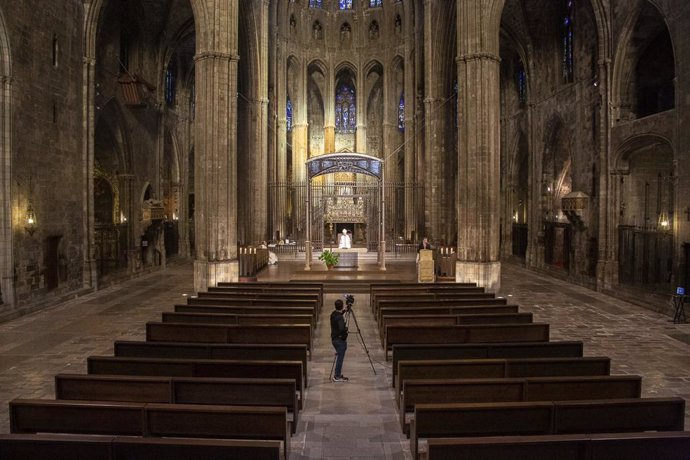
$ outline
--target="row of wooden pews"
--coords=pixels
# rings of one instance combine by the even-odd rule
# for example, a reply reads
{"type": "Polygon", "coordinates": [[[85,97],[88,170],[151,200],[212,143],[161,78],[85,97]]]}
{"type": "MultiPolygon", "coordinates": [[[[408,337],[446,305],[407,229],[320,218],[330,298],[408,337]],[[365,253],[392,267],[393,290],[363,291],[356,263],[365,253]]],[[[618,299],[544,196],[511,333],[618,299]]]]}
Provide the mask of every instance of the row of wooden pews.
{"type": "Polygon", "coordinates": [[[9,405],[11,434],[0,435],[0,459],[165,459],[214,458],[288,459],[291,436],[295,434],[307,382],[307,370],[314,330],[323,299],[323,286],[317,283],[224,283],[188,299],[188,304],[161,314],[161,321],[146,323],[146,341],[115,341],[113,356],[88,356],[86,374],[60,374],[55,377],[55,400],[14,399],[9,405]]]}
{"type": "Polygon", "coordinates": [[[690,458],[690,432],[684,432],[685,400],[678,398],[641,398],[642,377],[629,375],[610,375],[611,363],[608,357],[584,357],[582,341],[550,341],[548,324],[535,323],[532,314],[519,312],[519,307],[469,284],[372,284],[370,294],[372,312],[377,322],[386,357],[392,359],[393,370],[391,382],[398,405],[401,429],[409,436],[413,458],[446,459],[478,458],[545,459],[646,459],[654,457],[675,460],[690,458]]]}

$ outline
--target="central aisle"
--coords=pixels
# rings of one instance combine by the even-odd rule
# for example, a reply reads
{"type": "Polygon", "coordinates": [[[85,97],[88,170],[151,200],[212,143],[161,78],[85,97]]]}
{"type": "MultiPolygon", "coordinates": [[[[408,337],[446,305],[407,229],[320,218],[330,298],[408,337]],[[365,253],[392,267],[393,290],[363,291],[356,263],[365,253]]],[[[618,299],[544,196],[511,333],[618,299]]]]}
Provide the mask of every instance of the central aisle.
{"type": "Polygon", "coordinates": [[[390,385],[391,365],[386,362],[370,308],[368,294],[355,294],[354,312],[361,331],[362,338],[368,349],[376,372],[375,376],[359,337],[351,314],[349,325],[348,349],[344,361],[343,374],[349,378],[349,382],[332,382],[329,377],[333,363],[334,352],[330,339],[330,324],[329,319],[334,303],[342,295],[324,294],[324,305],[315,335],[314,352],[309,366],[309,387],[306,393],[305,404],[296,436],[292,440],[290,459],[354,458],[361,459],[411,459],[409,442],[400,429],[393,391],[390,385]]]}

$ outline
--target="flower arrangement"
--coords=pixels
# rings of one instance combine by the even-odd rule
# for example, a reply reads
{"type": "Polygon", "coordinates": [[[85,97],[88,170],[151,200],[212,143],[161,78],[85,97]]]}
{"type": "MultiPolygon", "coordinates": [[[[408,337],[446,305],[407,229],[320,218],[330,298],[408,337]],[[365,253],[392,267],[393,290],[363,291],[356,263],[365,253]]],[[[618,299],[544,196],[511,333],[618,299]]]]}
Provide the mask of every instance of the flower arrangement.
{"type": "Polygon", "coordinates": [[[328,269],[329,269],[338,264],[339,258],[339,254],[327,249],[321,253],[318,260],[322,260],[326,265],[328,269]]]}

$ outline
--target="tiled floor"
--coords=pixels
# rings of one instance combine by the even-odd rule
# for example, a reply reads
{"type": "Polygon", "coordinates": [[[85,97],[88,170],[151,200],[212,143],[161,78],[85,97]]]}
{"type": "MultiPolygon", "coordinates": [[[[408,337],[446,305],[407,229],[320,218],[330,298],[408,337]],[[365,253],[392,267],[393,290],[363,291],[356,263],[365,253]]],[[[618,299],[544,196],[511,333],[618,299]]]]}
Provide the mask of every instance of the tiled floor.
{"type": "MultiPolygon", "coordinates": [[[[161,310],[171,310],[174,303],[184,302],[184,295],[192,292],[192,265],[175,265],[165,271],[98,292],[63,305],[0,325],[0,432],[8,432],[7,402],[15,397],[53,398],[53,375],[62,372],[85,372],[85,360],[88,355],[111,354],[114,339],[144,339],[144,322],[159,319],[161,310]]],[[[674,325],[667,317],[592,291],[510,265],[503,265],[503,295],[508,296],[524,310],[534,312],[536,321],[551,323],[552,339],[584,340],[587,356],[606,355],[613,359],[613,373],[643,374],[643,396],[678,396],[690,399],[690,324],[674,325]]],[[[373,370],[357,334],[351,334],[343,372],[352,380],[347,383],[333,383],[328,378],[333,362],[333,351],[329,341],[328,319],[333,301],[341,294],[328,294],[316,334],[315,349],[310,366],[310,382],[298,432],[292,439],[292,459],[340,458],[411,459],[408,440],[400,432],[392,392],[389,386],[390,364],[385,362],[370,312],[367,294],[356,294],[355,312],[362,336],[373,362],[373,370]]],[[[277,267],[269,267],[263,278],[288,279],[302,269],[302,265],[281,260],[277,267]]],[[[414,264],[389,264],[389,274],[397,272],[405,279],[414,274],[414,264]]],[[[690,427],[690,408],[685,423],[690,427]]],[[[351,319],[350,330],[356,329],[351,319]]]]}

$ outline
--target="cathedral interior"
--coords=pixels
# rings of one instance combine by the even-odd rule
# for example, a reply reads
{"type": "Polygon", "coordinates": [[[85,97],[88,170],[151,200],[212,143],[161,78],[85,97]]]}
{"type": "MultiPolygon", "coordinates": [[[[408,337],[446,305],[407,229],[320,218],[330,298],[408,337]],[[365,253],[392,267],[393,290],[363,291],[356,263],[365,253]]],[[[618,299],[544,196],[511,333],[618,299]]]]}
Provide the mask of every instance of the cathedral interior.
{"type": "Polygon", "coordinates": [[[294,244],[299,255],[305,253],[307,218],[313,230],[308,243],[316,252],[333,244],[341,228],[350,227],[355,244],[375,253],[383,241],[387,253],[428,236],[435,245],[457,252],[456,279],[498,289],[502,262],[514,262],[590,288],[664,307],[656,298],[689,283],[690,217],[685,161],[690,143],[686,112],[690,104],[684,24],[689,12],[682,0],[471,0],[464,1],[360,0],[211,1],[185,0],[58,0],[37,17],[33,0],[0,9],[1,137],[0,318],[9,318],[162,268],[172,260],[194,260],[195,287],[238,278],[238,250],[261,242],[294,244]],[[305,161],[329,153],[361,153],[383,160],[386,179],[381,191],[373,178],[344,171],[308,180],[305,161]],[[304,203],[310,189],[314,195],[309,214],[304,203]]]}
{"type": "MultiPolygon", "coordinates": [[[[349,231],[353,250],[375,270],[411,273],[415,252],[424,237],[450,261],[442,273],[457,283],[474,283],[494,293],[509,294],[562,327],[561,338],[570,339],[588,328],[596,350],[602,328],[632,343],[643,334],[645,366],[655,360],[654,349],[672,356],[651,394],[661,387],[690,398],[687,357],[688,329],[669,333],[670,295],[690,286],[690,37],[690,4],[684,0],[11,0],[0,0],[0,332],[0,354],[29,338],[45,344],[58,337],[36,337],[52,327],[42,314],[55,314],[63,341],[88,321],[77,319],[84,306],[105,315],[127,315],[131,322],[95,325],[103,334],[128,334],[128,325],[151,314],[154,301],[173,302],[173,291],[198,292],[221,281],[238,282],[244,270],[241,259],[264,242],[281,263],[263,273],[280,281],[319,267],[318,253],[338,246],[339,234],[349,231]],[[109,298],[109,292],[126,296],[138,292],[142,310],[136,312],[109,298]],[[375,175],[352,172],[359,158],[378,168],[375,175]],[[602,309],[583,308],[575,323],[565,320],[587,298],[602,309]],[[312,164],[329,166],[328,174],[313,175],[312,164]],[[563,292],[573,302],[552,300],[554,292],[563,292]],[[667,341],[682,336],[682,349],[667,341]],[[83,298],[75,311],[64,306],[83,298]]],[[[16,355],[0,365],[0,383],[18,377],[10,371],[16,355]]],[[[326,375],[332,357],[327,338],[321,364],[326,375]]],[[[385,458],[409,458],[409,449],[397,456],[397,440],[385,458]]],[[[624,367],[636,365],[621,347],[618,358],[624,367]]],[[[311,453],[295,458],[322,458],[318,442],[311,453]]],[[[26,386],[44,396],[45,382],[26,386]]],[[[75,356],[84,350],[59,351],[60,356],[75,356]]],[[[657,367],[639,370],[659,376],[657,367]]]]}

